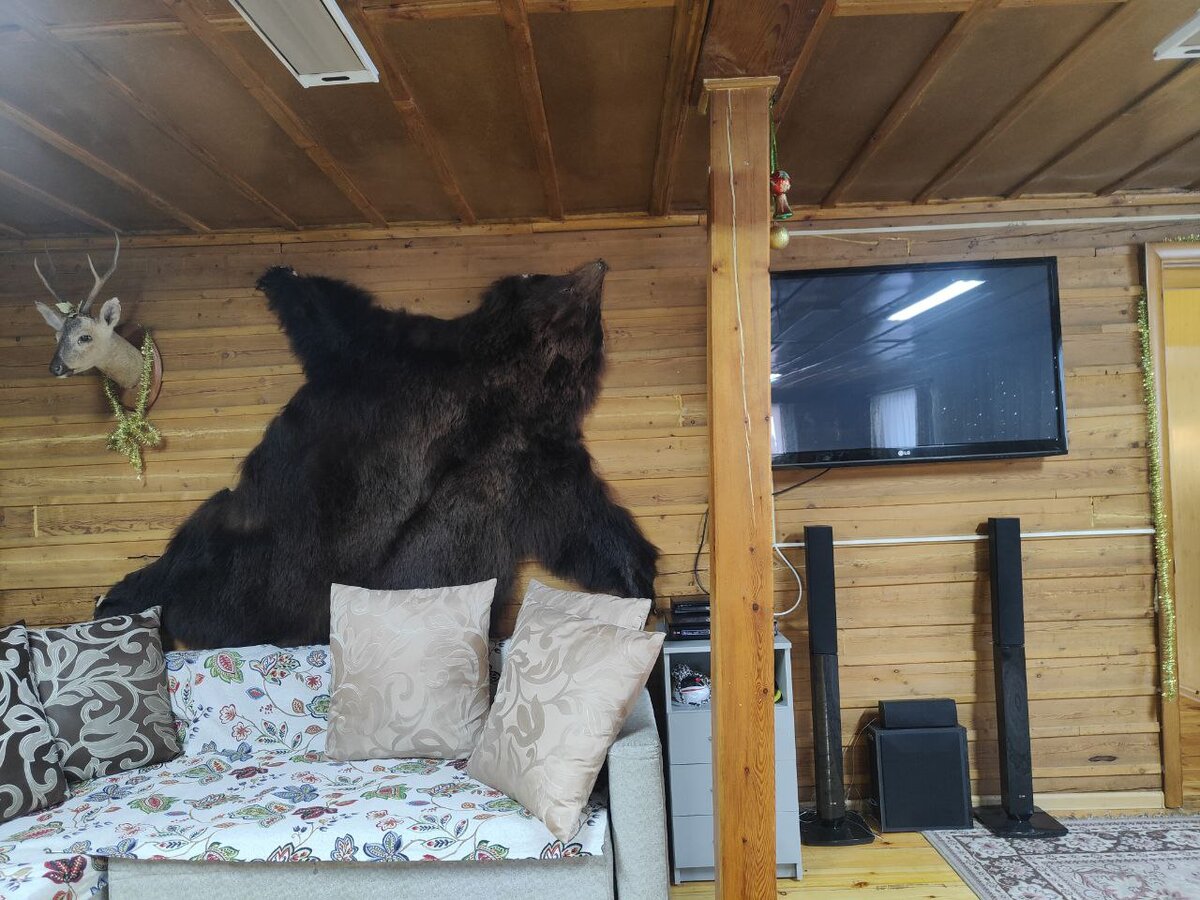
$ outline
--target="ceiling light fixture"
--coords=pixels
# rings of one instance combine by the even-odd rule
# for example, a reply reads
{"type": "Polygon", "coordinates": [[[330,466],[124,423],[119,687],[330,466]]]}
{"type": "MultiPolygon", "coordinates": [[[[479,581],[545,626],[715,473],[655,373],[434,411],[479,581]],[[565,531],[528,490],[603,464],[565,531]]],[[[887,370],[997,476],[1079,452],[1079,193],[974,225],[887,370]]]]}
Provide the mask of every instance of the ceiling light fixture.
{"type": "Polygon", "coordinates": [[[887,320],[898,322],[905,321],[957,297],[985,283],[981,280],[958,280],[923,299],[912,304],[889,316],[887,320]]]}
{"type": "Polygon", "coordinates": [[[1154,55],[1155,60],[1178,59],[1191,59],[1200,57],[1200,11],[1182,26],[1166,38],[1155,48],[1154,55]]]}
{"type": "Polygon", "coordinates": [[[232,5],[300,83],[305,87],[378,81],[378,71],[335,0],[230,0],[232,5]]]}

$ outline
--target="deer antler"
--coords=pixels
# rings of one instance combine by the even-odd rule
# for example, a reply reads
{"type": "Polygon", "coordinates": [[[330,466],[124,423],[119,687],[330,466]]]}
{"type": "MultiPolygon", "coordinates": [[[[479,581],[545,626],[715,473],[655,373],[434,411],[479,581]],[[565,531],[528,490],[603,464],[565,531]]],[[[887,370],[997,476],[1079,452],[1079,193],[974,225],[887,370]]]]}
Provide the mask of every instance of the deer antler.
{"type": "Polygon", "coordinates": [[[35,255],[34,264],[35,270],[40,280],[61,307],[65,306],[69,310],[72,305],[66,301],[56,292],[40,269],[37,259],[35,255]]]}
{"type": "Polygon", "coordinates": [[[106,282],[115,271],[118,262],[120,250],[120,234],[114,231],[115,247],[112,262],[110,266],[103,276],[98,274],[89,253],[87,256],[89,267],[94,279],[94,284],[87,297],[80,306],[80,313],[86,314],[106,282]]]}

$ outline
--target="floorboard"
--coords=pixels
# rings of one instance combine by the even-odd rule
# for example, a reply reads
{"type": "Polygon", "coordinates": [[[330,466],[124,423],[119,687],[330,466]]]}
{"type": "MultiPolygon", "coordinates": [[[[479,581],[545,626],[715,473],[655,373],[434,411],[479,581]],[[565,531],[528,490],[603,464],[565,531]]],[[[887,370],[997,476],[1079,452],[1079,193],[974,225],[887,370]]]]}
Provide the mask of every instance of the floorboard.
{"type": "MultiPolygon", "coordinates": [[[[804,880],[778,879],[775,897],[780,898],[831,898],[835,900],[868,892],[884,894],[891,900],[973,900],[976,896],[920,833],[894,833],[877,837],[872,845],[846,848],[803,848],[804,880]]],[[[1184,730],[1185,740],[1191,734],[1192,768],[1188,770],[1185,749],[1185,780],[1190,770],[1193,808],[1200,809],[1200,703],[1195,703],[1190,712],[1191,731],[1184,730]]],[[[1112,816],[1169,815],[1171,811],[1158,808],[1106,810],[1090,808],[1055,812],[1063,818],[1086,818],[1112,816]]],[[[698,882],[671,887],[670,900],[710,900],[716,896],[712,882],[698,882]]]]}
{"type": "MultiPolygon", "coordinates": [[[[780,879],[777,883],[777,898],[840,898],[866,891],[879,891],[896,900],[916,900],[920,898],[937,898],[941,900],[970,900],[975,896],[931,845],[918,833],[897,833],[878,838],[871,846],[845,848],[803,848],[804,880],[780,879]]],[[[714,884],[705,882],[676,886],[671,889],[671,900],[695,900],[714,897],[714,884]]]]}

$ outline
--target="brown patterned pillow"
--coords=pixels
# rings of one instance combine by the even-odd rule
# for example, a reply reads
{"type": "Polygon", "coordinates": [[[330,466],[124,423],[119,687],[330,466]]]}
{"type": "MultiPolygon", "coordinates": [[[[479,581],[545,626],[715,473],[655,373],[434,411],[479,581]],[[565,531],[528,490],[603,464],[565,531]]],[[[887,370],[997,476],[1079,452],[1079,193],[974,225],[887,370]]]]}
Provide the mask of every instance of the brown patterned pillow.
{"type": "Polygon", "coordinates": [[[106,618],[74,625],[28,632],[33,671],[41,700],[60,752],[62,768],[69,780],[83,780],[129,770],[171,759],[181,752],[168,692],[164,658],[159,631],[160,609],[156,607],[139,614],[106,618]]]}
{"type": "Polygon", "coordinates": [[[58,751],[31,675],[31,663],[26,628],[22,622],[0,629],[0,822],[54,805],[65,798],[67,782],[58,762],[58,751]]]}
{"type": "Polygon", "coordinates": [[[644,628],[653,602],[646,598],[623,598],[610,595],[581,592],[553,588],[543,584],[535,579],[531,579],[522,602],[521,610],[518,614],[518,628],[520,623],[520,617],[526,608],[537,606],[548,606],[564,613],[621,627],[639,630],[644,628]]]}
{"type": "Polygon", "coordinates": [[[468,761],[467,773],[523,804],[534,815],[541,819],[556,838],[567,842],[579,828],[581,815],[608,751],[647,680],[666,636],[582,619],[547,606],[536,605],[523,614],[511,640],[496,697],[475,750],[468,761]]]}
{"type": "Polygon", "coordinates": [[[412,590],[372,590],[335,584],[331,590],[331,637],[332,683],[326,756],[338,760],[410,757],[463,758],[473,750],[488,709],[488,626],[496,579],[472,585],[412,590]]]}

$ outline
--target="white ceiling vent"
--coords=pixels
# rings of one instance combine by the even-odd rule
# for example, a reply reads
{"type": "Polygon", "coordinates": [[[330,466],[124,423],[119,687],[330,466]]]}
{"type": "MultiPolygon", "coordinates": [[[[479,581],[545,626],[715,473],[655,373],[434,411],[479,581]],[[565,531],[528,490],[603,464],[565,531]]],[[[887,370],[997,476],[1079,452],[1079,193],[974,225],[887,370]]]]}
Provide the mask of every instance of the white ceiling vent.
{"type": "Polygon", "coordinates": [[[1156,60],[1200,58],[1200,11],[1196,15],[1169,36],[1156,47],[1154,55],[1156,60]]]}
{"type": "Polygon", "coordinates": [[[378,71],[335,0],[229,0],[286,67],[304,87],[378,81],[378,71]]]}

